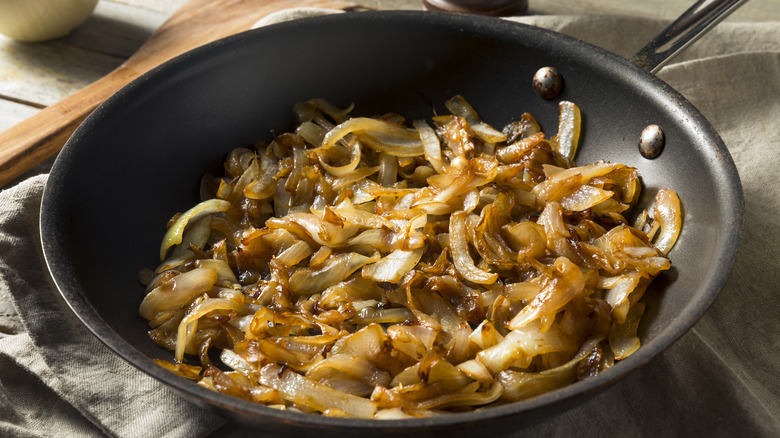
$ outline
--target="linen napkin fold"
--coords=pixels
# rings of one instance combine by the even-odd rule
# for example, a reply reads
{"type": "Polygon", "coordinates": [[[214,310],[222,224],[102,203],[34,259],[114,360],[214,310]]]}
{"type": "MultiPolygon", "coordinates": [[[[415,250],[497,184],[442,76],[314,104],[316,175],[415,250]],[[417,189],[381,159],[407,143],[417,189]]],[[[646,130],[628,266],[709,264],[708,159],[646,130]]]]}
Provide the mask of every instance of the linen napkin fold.
{"type": "MultiPolygon", "coordinates": [[[[735,436],[780,436],[780,337],[776,315],[780,314],[780,231],[776,223],[780,213],[780,188],[776,170],[780,167],[780,132],[777,128],[780,112],[780,23],[722,23],[658,74],[686,97],[711,121],[729,147],[742,179],[746,204],[744,240],[736,266],[718,299],[692,330],[644,368],[628,376],[589,401],[531,428],[518,427],[517,436],[735,436]]],[[[69,310],[48,277],[39,242],[38,211],[46,175],[40,175],[0,192],[0,436],[23,437],[63,436],[172,437],[263,436],[257,431],[249,431],[189,402],[120,359],[94,338],[69,310]]],[[[517,17],[518,21],[566,33],[627,57],[636,52],[668,23],[635,17],[591,16],[517,17]]],[[[259,25],[325,13],[321,10],[295,9],[270,16],[259,25]]]]}

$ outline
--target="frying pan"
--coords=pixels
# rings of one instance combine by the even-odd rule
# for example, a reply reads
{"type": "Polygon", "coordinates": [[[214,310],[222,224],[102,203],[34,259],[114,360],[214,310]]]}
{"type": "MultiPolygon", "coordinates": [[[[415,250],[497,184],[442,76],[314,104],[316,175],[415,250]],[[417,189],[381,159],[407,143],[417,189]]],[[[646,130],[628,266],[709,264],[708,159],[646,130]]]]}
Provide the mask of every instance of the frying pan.
{"type": "Polygon", "coordinates": [[[68,141],[53,167],[43,198],[41,216],[42,243],[49,270],[64,299],[87,327],[116,354],[197,404],[216,409],[233,420],[276,434],[316,433],[322,436],[390,435],[399,433],[465,435],[505,432],[546,419],[579,403],[648,362],[688,330],[714,300],[734,264],[741,237],[743,199],[737,171],[725,146],[704,117],[680,94],[638,65],[589,44],[549,31],[492,18],[428,12],[386,11],[339,14],[281,23],[233,36],[194,50],[160,66],[125,87],[93,112],[68,141]],[[644,186],[638,209],[649,206],[657,190],[666,186],[678,192],[684,208],[683,230],[671,254],[673,269],[659,276],[645,295],[648,310],[640,328],[641,349],[597,376],[532,399],[473,412],[424,419],[379,421],[332,418],[272,409],[204,389],[157,366],[151,359],[173,357],[147,339],[147,325],[136,313],[144,292],[135,274],[140,267],[154,267],[166,220],[197,202],[200,177],[205,171],[218,171],[227,152],[294,127],[293,103],[318,96],[342,106],[354,102],[357,116],[394,111],[409,118],[428,118],[436,111],[443,114],[442,102],[456,94],[464,95],[487,122],[499,127],[530,111],[549,134],[556,131],[559,100],[575,101],[583,113],[583,134],[576,162],[583,164],[605,159],[638,167],[644,186]],[[530,78],[542,66],[555,66],[564,78],[564,89],[555,100],[543,100],[534,94],[530,78]],[[642,158],[635,145],[642,129],[649,124],[658,124],[666,134],[666,148],[656,160],[642,158]]]}

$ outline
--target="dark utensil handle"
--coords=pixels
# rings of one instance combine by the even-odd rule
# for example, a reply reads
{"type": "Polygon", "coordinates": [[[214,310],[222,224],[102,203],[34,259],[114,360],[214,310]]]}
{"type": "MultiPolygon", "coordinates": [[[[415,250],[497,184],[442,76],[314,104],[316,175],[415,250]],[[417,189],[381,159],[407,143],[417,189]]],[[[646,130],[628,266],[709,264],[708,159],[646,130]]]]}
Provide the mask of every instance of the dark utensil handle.
{"type": "Polygon", "coordinates": [[[526,13],[528,8],[528,0],[422,0],[423,8],[427,10],[466,13],[493,16],[499,16],[522,15],[526,13]]]}
{"type": "Polygon", "coordinates": [[[749,0],[699,0],[668,27],[638,52],[631,60],[636,65],[652,73],[656,72],[671,59],[749,0]]]}

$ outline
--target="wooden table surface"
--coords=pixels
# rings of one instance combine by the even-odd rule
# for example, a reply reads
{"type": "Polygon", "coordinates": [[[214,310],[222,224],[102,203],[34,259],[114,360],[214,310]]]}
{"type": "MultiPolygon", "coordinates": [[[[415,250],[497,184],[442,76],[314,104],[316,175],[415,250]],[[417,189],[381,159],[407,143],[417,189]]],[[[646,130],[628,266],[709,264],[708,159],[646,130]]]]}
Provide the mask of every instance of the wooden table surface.
{"type": "MultiPolygon", "coordinates": [[[[187,0],[101,0],[90,18],[65,37],[41,43],[22,43],[0,35],[0,132],[8,128],[109,73],[134,53],[159,26],[187,0]]],[[[614,0],[529,0],[529,14],[593,14],[638,15],[671,19],[676,17],[691,5],[694,1],[668,0],[648,0],[636,1],[614,0]]],[[[731,16],[729,21],[780,21],[780,0],[752,0],[731,16]]],[[[353,0],[357,5],[374,9],[421,9],[421,0],[353,0]]],[[[13,184],[25,177],[46,170],[52,160],[48,161],[9,184],[13,184]]]]}

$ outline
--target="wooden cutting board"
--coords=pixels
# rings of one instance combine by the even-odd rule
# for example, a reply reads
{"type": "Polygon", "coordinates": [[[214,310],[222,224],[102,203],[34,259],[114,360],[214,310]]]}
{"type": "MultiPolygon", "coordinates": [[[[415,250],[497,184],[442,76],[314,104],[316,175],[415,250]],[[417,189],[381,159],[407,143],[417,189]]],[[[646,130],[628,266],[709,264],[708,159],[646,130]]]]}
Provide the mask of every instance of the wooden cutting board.
{"type": "Polygon", "coordinates": [[[75,93],[0,133],[0,188],[4,185],[39,163],[57,153],[80,123],[101,103],[125,85],[145,72],[174,57],[204,44],[251,28],[257,21],[274,12],[295,7],[316,7],[346,10],[356,6],[346,0],[191,0],[175,13],[125,62],[109,74],[75,93]]]}

